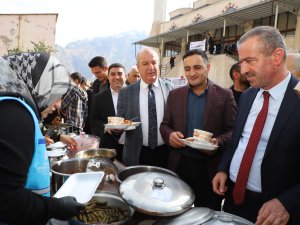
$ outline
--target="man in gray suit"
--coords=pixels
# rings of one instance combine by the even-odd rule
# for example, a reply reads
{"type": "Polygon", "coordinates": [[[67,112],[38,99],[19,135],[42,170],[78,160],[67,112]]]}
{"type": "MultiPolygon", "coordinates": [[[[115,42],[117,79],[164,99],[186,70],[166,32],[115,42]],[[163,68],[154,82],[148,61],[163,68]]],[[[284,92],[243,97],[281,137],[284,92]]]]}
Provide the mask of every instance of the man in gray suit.
{"type": "Polygon", "coordinates": [[[159,131],[159,127],[163,117],[166,101],[168,96],[169,90],[173,89],[173,84],[158,77],[158,71],[159,60],[156,52],[149,48],[144,48],[137,54],[137,66],[141,76],[141,79],[133,84],[119,91],[118,106],[118,116],[128,119],[137,118],[133,121],[140,121],[142,125],[133,130],[125,131],[125,142],[123,152],[123,162],[128,166],[136,165],[140,164],[158,166],[163,167],[167,167],[168,149],[163,140],[159,131]],[[148,108],[153,106],[153,100],[147,101],[154,97],[154,104],[155,110],[151,109],[149,115],[148,108]],[[156,122],[153,126],[153,113],[154,111],[156,122]],[[153,139],[153,133],[155,137],[153,139]]]}

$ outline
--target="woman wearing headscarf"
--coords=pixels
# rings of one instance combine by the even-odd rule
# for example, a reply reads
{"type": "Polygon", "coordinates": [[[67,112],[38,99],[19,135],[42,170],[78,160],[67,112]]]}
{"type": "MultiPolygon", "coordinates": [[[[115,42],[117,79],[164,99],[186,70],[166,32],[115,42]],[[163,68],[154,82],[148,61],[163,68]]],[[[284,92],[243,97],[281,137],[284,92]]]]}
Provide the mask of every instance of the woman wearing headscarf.
{"type": "Polygon", "coordinates": [[[50,193],[50,171],[48,158],[46,156],[46,150],[44,138],[41,133],[37,116],[38,112],[45,115],[50,112],[55,104],[61,97],[69,89],[70,83],[67,71],[54,57],[46,53],[22,53],[13,55],[4,58],[0,57],[0,171],[0,224],[31,224],[38,225],[46,224],[49,219],[54,218],[62,220],[66,220],[78,214],[84,206],[77,202],[75,198],[69,196],[58,199],[49,197],[50,193]]]}

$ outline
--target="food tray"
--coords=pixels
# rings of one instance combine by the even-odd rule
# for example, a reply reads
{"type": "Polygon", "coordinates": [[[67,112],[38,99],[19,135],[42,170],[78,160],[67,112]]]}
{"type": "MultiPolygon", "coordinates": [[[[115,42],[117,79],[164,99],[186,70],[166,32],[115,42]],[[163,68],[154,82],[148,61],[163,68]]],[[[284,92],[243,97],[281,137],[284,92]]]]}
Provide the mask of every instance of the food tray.
{"type": "Polygon", "coordinates": [[[71,175],[56,193],[53,197],[59,198],[67,196],[71,196],[75,197],[78,202],[83,204],[88,202],[93,196],[104,175],[104,172],[99,171],[101,172],[96,172],[78,173],[71,175]]]}

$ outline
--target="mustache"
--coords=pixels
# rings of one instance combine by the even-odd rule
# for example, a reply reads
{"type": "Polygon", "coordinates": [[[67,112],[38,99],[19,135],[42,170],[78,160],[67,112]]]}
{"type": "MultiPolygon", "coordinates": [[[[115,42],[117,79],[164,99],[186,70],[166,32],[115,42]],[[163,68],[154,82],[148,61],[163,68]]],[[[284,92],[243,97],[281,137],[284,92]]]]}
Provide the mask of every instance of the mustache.
{"type": "Polygon", "coordinates": [[[246,72],[248,73],[244,73],[245,77],[248,78],[255,76],[255,73],[251,72],[246,72]]]}

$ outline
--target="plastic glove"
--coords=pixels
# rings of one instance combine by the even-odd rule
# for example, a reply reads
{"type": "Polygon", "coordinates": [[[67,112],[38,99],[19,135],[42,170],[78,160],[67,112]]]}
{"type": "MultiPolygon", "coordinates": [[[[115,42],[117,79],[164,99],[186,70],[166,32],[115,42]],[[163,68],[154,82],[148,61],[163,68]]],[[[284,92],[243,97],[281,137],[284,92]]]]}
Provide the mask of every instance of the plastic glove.
{"type": "Polygon", "coordinates": [[[55,218],[61,220],[67,220],[79,214],[81,210],[85,209],[85,205],[78,203],[75,197],[67,196],[65,197],[59,198],[58,207],[56,210],[54,219],[55,218]]]}

